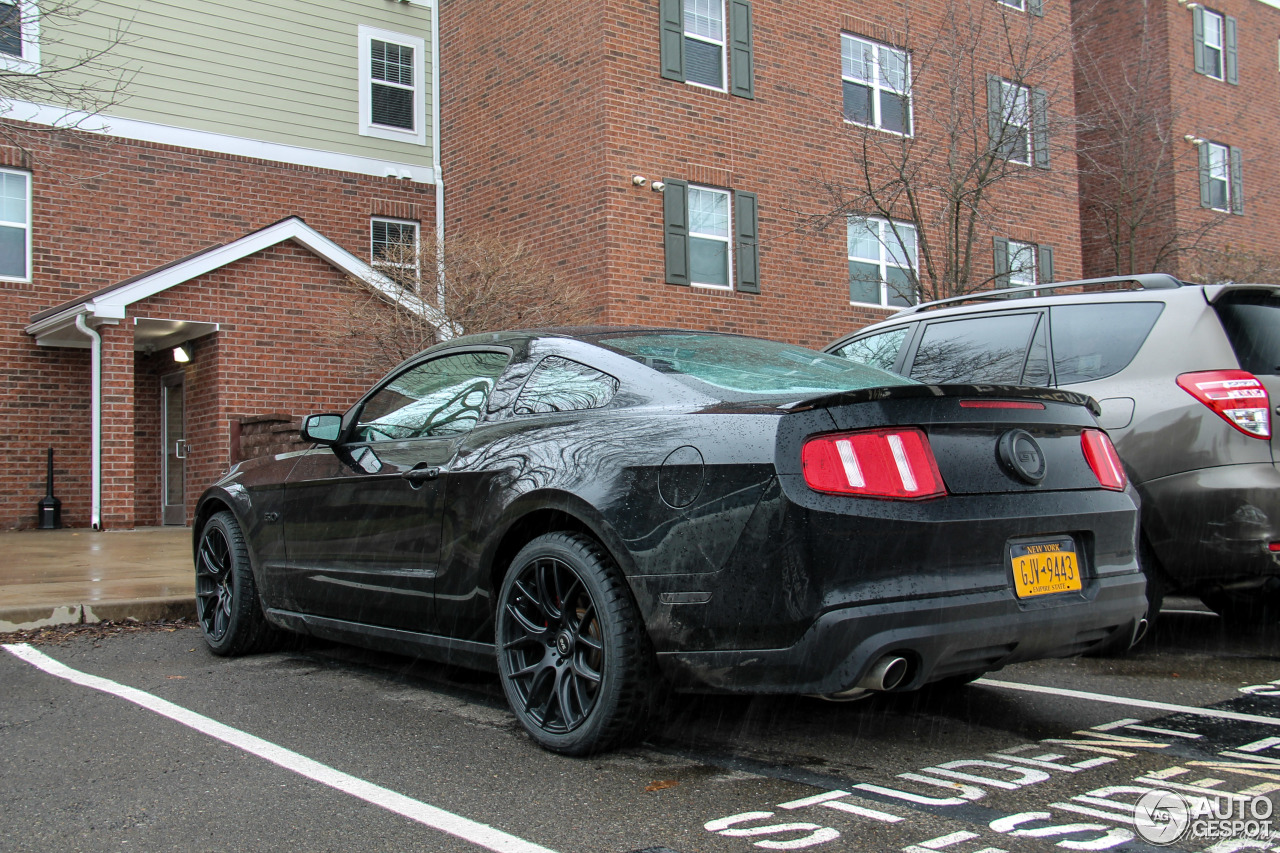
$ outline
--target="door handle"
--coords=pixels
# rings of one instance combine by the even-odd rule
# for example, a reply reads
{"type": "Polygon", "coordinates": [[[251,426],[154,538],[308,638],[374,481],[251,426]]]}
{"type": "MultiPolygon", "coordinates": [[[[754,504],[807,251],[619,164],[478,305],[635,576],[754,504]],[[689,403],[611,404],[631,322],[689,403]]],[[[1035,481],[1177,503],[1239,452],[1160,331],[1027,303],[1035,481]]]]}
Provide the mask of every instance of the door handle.
{"type": "Polygon", "coordinates": [[[175,442],[174,451],[174,455],[176,459],[185,459],[189,451],[189,447],[184,440],[179,440],[175,442]]]}
{"type": "Polygon", "coordinates": [[[428,481],[438,478],[441,470],[437,467],[428,467],[424,466],[414,468],[401,474],[401,478],[407,480],[412,486],[417,487],[428,481]]]}

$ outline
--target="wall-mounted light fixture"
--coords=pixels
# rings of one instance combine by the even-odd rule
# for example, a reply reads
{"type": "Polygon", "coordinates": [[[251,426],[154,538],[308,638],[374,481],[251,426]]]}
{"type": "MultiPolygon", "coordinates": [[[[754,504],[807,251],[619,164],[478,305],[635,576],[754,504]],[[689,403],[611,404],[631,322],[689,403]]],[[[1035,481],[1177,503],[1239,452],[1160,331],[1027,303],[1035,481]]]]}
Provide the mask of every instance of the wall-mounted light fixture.
{"type": "Polygon", "coordinates": [[[192,354],[190,344],[182,344],[172,350],[173,359],[177,363],[184,364],[190,362],[192,354]]]}
{"type": "Polygon", "coordinates": [[[656,192],[663,192],[665,188],[665,183],[661,181],[654,181],[651,186],[651,189],[656,192]]]}
{"type": "Polygon", "coordinates": [[[1192,145],[1199,146],[1205,144],[1206,140],[1203,139],[1190,134],[1184,135],[1184,140],[1192,145]]]}

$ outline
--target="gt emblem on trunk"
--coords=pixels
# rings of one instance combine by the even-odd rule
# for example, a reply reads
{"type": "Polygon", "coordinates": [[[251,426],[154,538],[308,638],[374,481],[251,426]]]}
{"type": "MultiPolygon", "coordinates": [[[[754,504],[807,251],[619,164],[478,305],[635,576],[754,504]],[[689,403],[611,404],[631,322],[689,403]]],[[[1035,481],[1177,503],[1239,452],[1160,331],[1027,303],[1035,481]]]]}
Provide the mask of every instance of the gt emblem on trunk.
{"type": "Polygon", "coordinates": [[[1044,480],[1047,468],[1045,456],[1039,445],[1029,433],[1020,429],[1014,429],[1003,434],[998,443],[999,458],[1012,473],[1027,483],[1033,485],[1038,485],[1044,480]]]}

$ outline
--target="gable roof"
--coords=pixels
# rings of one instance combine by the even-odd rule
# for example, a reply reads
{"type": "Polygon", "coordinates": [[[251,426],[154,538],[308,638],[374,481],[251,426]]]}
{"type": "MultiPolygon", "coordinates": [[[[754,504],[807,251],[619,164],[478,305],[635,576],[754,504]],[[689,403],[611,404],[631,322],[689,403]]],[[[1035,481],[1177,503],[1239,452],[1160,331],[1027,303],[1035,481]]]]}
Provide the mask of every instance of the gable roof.
{"type": "Polygon", "coordinates": [[[89,338],[76,327],[76,316],[84,316],[86,323],[117,322],[126,318],[130,305],[262,251],[287,240],[292,240],[343,272],[367,282],[389,301],[423,315],[439,329],[446,325],[444,318],[434,306],[409,293],[365,262],[309,226],[299,217],[291,216],[225,244],[208,248],[127,279],[111,286],[35,314],[25,331],[35,337],[40,345],[89,347],[89,338]]]}

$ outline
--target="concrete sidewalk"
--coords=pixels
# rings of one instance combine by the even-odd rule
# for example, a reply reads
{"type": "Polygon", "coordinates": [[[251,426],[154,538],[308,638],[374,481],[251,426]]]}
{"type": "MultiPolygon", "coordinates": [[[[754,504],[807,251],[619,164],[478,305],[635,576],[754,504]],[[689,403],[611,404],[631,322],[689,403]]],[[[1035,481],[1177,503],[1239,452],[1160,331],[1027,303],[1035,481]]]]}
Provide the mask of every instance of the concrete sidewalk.
{"type": "Polygon", "coordinates": [[[140,621],[195,617],[195,605],[190,528],[165,527],[101,532],[84,529],[9,531],[0,533],[0,633],[49,625],[135,618],[140,621]]]}

